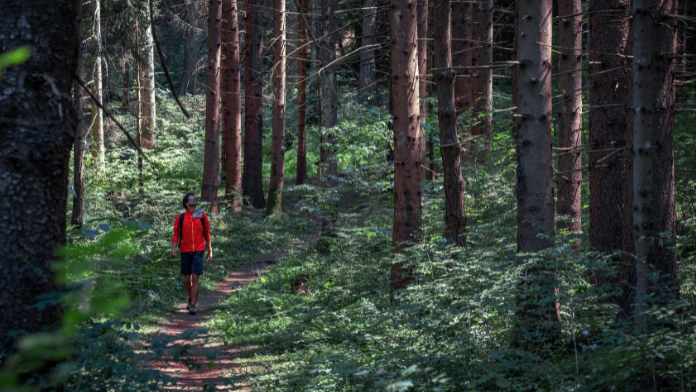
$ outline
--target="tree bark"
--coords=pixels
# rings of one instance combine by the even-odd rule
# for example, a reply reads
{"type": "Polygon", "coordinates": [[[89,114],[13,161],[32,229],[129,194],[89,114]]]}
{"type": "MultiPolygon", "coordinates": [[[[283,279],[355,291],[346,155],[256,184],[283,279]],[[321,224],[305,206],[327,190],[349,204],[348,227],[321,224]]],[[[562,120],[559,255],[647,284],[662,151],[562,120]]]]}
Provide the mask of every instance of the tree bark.
{"type": "MultiPolygon", "coordinates": [[[[478,69],[476,81],[476,96],[478,96],[475,105],[476,113],[478,113],[478,118],[474,120],[481,123],[475,126],[472,133],[475,135],[486,135],[485,138],[478,139],[477,143],[483,151],[487,151],[491,149],[492,139],[492,119],[493,101],[492,97],[493,89],[493,68],[486,69],[478,69]]],[[[474,5],[478,7],[477,40],[483,41],[475,44],[480,47],[477,51],[477,60],[476,64],[480,66],[486,66],[491,64],[493,60],[493,15],[494,9],[493,0],[487,0],[474,5]]]]}
{"type": "MultiPolygon", "coordinates": [[[[394,216],[392,244],[395,252],[402,252],[410,243],[418,242],[421,223],[421,186],[423,155],[419,119],[418,96],[419,88],[417,32],[417,11],[414,0],[391,0],[391,28],[393,32],[391,81],[394,101],[393,110],[394,150],[394,216]]],[[[401,262],[392,264],[391,273],[391,284],[393,289],[400,289],[407,285],[409,278],[409,272],[401,262]]]]}
{"type": "MultiPolygon", "coordinates": [[[[457,133],[456,122],[457,118],[455,106],[454,83],[454,72],[450,69],[434,71],[435,80],[437,84],[438,96],[438,118],[439,126],[445,197],[445,217],[446,228],[445,237],[448,243],[464,246],[466,245],[466,218],[464,201],[465,183],[461,173],[461,163],[460,159],[461,147],[457,133]]],[[[434,69],[452,68],[450,32],[450,0],[435,0],[434,9],[434,69]]]]}
{"type": "Polygon", "coordinates": [[[143,101],[141,122],[142,128],[140,144],[143,149],[155,149],[156,145],[156,113],[155,78],[154,43],[152,33],[152,28],[149,19],[154,15],[150,15],[148,10],[148,21],[144,24],[142,50],[142,57],[145,63],[140,68],[141,88],[143,89],[141,96],[143,101]]]}
{"type": "MultiPolygon", "coordinates": [[[[559,105],[559,147],[563,148],[558,158],[558,179],[557,213],[560,218],[557,223],[557,230],[566,230],[576,233],[581,231],[581,218],[582,208],[581,201],[582,165],[580,147],[582,143],[581,137],[582,131],[582,29],[583,25],[581,0],[570,0],[558,2],[559,15],[574,15],[559,20],[560,49],[561,53],[559,63],[559,88],[562,95],[559,105]]],[[[576,239],[575,246],[579,246],[580,241],[576,239]]]]}
{"type": "MultiPolygon", "coordinates": [[[[590,204],[589,239],[592,250],[606,254],[618,251],[633,253],[632,224],[632,167],[628,147],[631,143],[632,121],[628,111],[620,107],[613,107],[609,105],[625,105],[631,94],[631,73],[628,67],[628,59],[618,55],[629,55],[629,0],[591,0],[590,5],[590,71],[592,75],[590,81],[589,148],[593,151],[589,153],[589,184],[590,204]],[[604,10],[625,12],[594,12],[604,10]]],[[[631,296],[628,285],[619,282],[635,281],[634,260],[624,260],[617,277],[599,275],[596,284],[622,285],[627,295],[631,296]]],[[[633,301],[625,295],[617,299],[626,316],[632,312],[633,301]]]]}
{"type": "Polygon", "coordinates": [[[327,173],[336,175],[338,168],[336,152],[336,134],[332,128],[338,125],[338,101],[337,90],[338,88],[336,70],[336,54],[337,34],[335,33],[336,27],[335,4],[328,0],[322,0],[322,34],[325,38],[321,40],[321,46],[319,49],[322,61],[323,70],[321,73],[322,99],[321,105],[322,117],[322,125],[325,133],[324,142],[321,147],[320,156],[321,161],[327,163],[327,173]]]}
{"type": "Polygon", "coordinates": [[[308,0],[299,0],[301,11],[298,16],[298,53],[297,57],[298,73],[298,129],[297,152],[297,162],[296,185],[304,184],[307,175],[306,154],[306,122],[307,102],[306,98],[307,82],[307,67],[310,48],[305,46],[307,42],[307,27],[302,12],[306,16],[308,13],[308,0]]]}
{"type": "Polygon", "coordinates": [[[360,64],[359,89],[362,94],[369,95],[375,90],[376,86],[373,84],[376,78],[375,65],[375,55],[376,51],[369,47],[375,44],[376,11],[375,0],[366,0],[363,6],[362,35],[361,44],[363,49],[360,55],[360,64]]]}
{"type": "Polygon", "coordinates": [[[238,10],[236,0],[226,0],[224,8],[224,20],[222,34],[223,45],[222,49],[225,55],[223,66],[224,71],[222,85],[222,106],[223,116],[222,120],[223,132],[223,141],[222,152],[224,156],[225,184],[225,199],[232,211],[238,211],[240,206],[242,185],[241,176],[242,160],[241,101],[240,56],[238,10]]]}
{"type": "Polygon", "coordinates": [[[285,0],[274,0],[274,63],[272,71],[273,85],[273,114],[271,160],[271,168],[267,208],[267,215],[283,210],[282,197],[282,192],[284,184],[285,155],[285,110],[286,58],[285,45],[286,41],[285,0]]]}
{"type": "MultiPolygon", "coordinates": [[[[472,3],[460,1],[456,3],[452,4],[452,41],[451,45],[452,57],[452,63],[454,67],[467,67],[472,65],[472,46],[471,42],[473,26],[471,18],[472,3]]],[[[455,97],[455,106],[457,113],[457,117],[461,115],[472,107],[472,71],[467,69],[457,71],[454,79],[455,97]]],[[[466,139],[471,135],[471,130],[468,121],[465,121],[460,131],[466,139]]],[[[466,142],[462,147],[462,153],[466,156],[470,156],[470,142],[466,142]]]]}
{"type": "Polygon", "coordinates": [[[9,335],[14,331],[39,332],[53,328],[60,322],[61,306],[34,307],[39,296],[54,293],[60,289],[54,283],[51,264],[58,259],[57,247],[65,242],[66,216],[70,154],[76,136],[77,118],[70,97],[79,54],[79,9],[81,2],[73,0],[8,0],[3,2],[0,14],[0,48],[15,48],[25,45],[35,48],[26,62],[5,69],[0,80],[0,141],[0,208],[4,212],[0,218],[0,251],[2,255],[0,281],[0,301],[3,307],[0,323],[0,341],[12,345],[15,338],[9,335]],[[50,15],[50,28],[47,28],[46,15],[50,15]]]}
{"type": "MultiPolygon", "coordinates": [[[[517,208],[517,248],[520,253],[538,252],[553,246],[553,240],[543,236],[555,236],[554,209],[554,193],[552,155],[552,67],[551,63],[552,15],[552,0],[531,0],[519,2],[519,17],[518,49],[517,102],[519,116],[517,122],[517,182],[516,186],[517,208]]],[[[527,347],[530,338],[535,350],[548,353],[548,348],[557,343],[560,335],[556,302],[548,299],[555,297],[555,286],[552,272],[545,267],[529,266],[521,281],[517,315],[520,323],[533,323],[525,327],[541,330],[544,342],[521,332],[526,328],[518,329],[512,345],[527,347]]],[[[532,262],[524,257],[520,261],[532,262]]]]}
{"type": "Polygon", "coordinates": [[[211,210],[214,215],[218,213],[217,195],[219,170],[220,130],[220,68],[221,36],[222,0],[209,0],[208,30],[208,49],[206,70],[207,76],[205,141],[204,160],[201,200],[211,204],[211,210]]]}
{"type": "Polygon", "coordinates": [[[200,0],[189,0],[187,6],[187,24],[185,34],[184,55],[184,59],[181,82],[177,92],[178,96],[183,96],[187,93],[192,94],[198,93],[199,89],[197,65],[200,54],[201,45],[205,39],[204,31],[201,25],[200,16],[201,3],[200,0]]]}
{"type": "MultiPolygon", "coordinates": [[[[427,95],[427,70],[428,48],[427,44],[428,20],[428,0],[417,0],[417,32],[418,38],[417,42],[418,48],[419,95],[419,134],[418,139],[420,142],[419,148],[421,151],[421,156],[425,159],[425,145],[426,141],[425,132],[425,125],[427,118],[425,99],[427,95]]],[[[427,167],[422,163],[421,168],[422,173],[421,178],[425,177],[427,172],[427,167]]]]}
{"type": "Polygon", "coordinates": [[[633,107],[634,111],[633,170],[634,191],[633,198],[633,235],[637,260],[635,314],[635,327],[644,333],[657,320],[652,320],[645,314],[649,307],[647,297],[651,298],[653,304],[663,308],[672,300],[679,297],[679,286],[674,248],[676,239],[675,226],[675,207],[673,138],[675,90],[673,86],[675,57],[667,54],[676,53],[676,21],[666,16],[676,13],[675,0],[633,0],[633,107]],[[658,277],[652,280],[651,275],[658,277]]]}
{"type": "Polygon", "coordinates": [[[128,108],[130,104],[130,74],[131,70],[130,61],[125,60],[124,64],[123,81],[123,90],[122,105],[124,108],[128,108]]]}
{"type": "MultiPolygon", "coordinates": [[[[83,222],[84,196],[84,189],[83,185],[84,173],[83,159],[84,153],[84,138],[85,134],[84,130],[84,94],[82,88],[75,81],[73,89],[73,103],[76,113],[76,126],[73,156],[73,189],[75,193],[73,199],[71,221],[71,225],[78,227],[82,226],[83,222]]],[[[77,74],[84,81],[84,74],[82,62],[78,57],[77,74]]]]}
{"type": "Polygon", "coordinates": [[[243,194],[255,208],[266,208],[266,202],[263,191],[262,176],[262,105],[263,39],[262,22],[259,9],[254,2],[259,0],[244,0],[246,14],[245,19],[245,59],[246,63],[245,80],[245,124],[244,147],[244,167],[242,181],[243,194]]]}
{"type": "MultiPolygon", "coordinates": [[[[92,37],[94,48],[94,53],[91,58],[93,86],[92,90],[96,98],[103,103],[102,74],[102,45],[100,7],[100,0],[92,0],[90,12],[93,17],[93,22],[92,37]]],[[[104,127],[103,112],[94,101],[91,101],[92,123],[91,131],[93,140],[92,153],[96,170],[101,172],[104,168],[105,157],[104,136],[104,127]]]]}

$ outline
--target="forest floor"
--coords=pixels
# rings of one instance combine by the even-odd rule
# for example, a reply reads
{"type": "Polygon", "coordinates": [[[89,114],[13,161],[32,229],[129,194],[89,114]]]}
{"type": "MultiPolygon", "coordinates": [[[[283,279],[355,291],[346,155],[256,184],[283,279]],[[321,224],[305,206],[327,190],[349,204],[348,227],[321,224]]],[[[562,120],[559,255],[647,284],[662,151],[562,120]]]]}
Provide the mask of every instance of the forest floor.
{"type": "MultiPolygon", "coordinates": [[[[176,305],[170,316],[162,320],[157,333],[169,338],[170,345],[182,345],[186,350],[181,360],[174,361],[172,356],[166,356],[169,360],[152,361],[151,367],[176,380],[176,385],[167,385],[164,389],[189,391],[198,390],[247,390],[241,365],[234,361],[242,355],[247,356],[253,346],[236,344],[226,345],[220,339],[208,337],[204,323],[211,318],[219,304],[234,292],[251,282],[262,277],[272,266],[278,263],[292,251],[303,251],[315,244],[321,235],[321,225],[316,225],[316,230],[272,252],[260,254],[244,262],[238,270],[229,274],[227,278],[219,283],[216,289],[199,295],[196,315],[190,315],[184,303],[176,305]]],[[[204,274],[200,279],[206,279],[204,274]]]]}

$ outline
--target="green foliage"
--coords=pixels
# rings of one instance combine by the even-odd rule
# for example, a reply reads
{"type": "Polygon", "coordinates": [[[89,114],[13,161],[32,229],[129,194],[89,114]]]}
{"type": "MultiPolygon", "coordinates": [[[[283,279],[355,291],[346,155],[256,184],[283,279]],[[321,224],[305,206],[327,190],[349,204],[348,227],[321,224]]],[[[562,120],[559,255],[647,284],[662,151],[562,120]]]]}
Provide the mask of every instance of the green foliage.
{"type": "Polygon", "coordinates": [[[0,78],[4,69],[10,66],[20,64],[27,60],[31,54],[31,50],[28,46],[23,46],[4,53],[0,53],[0,78]]]}

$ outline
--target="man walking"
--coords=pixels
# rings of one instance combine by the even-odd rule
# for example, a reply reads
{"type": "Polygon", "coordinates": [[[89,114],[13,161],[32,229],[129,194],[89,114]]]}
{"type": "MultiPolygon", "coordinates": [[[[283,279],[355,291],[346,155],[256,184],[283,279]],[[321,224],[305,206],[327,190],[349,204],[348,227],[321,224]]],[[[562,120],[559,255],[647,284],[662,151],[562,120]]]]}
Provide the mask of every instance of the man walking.
{"type": "Polygon", "coordinates": [[[171,253],[172,257],[176,257],[176,248],[178,244],[181,254],[181,273],[184,277],[184,286],[189,297],[187,308],[190,315],[195,315],[199,289],[199,276],[203,274],[203,254],[206,248],[208,252],[206,260],[210,261],[213,255],[210,236],[210,224],[207,215],[200,210],[196,210],[197,201],[193,193],[188,193],[183,200],[183,205],[186,211],[175,219],[171,253]]]}

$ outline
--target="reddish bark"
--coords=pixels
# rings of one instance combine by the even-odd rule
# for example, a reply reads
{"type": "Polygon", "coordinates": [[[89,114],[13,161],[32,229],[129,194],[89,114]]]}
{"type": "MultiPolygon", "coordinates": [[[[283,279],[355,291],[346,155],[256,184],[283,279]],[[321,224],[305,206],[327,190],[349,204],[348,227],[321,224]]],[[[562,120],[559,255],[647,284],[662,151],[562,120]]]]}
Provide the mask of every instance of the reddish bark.
{"type": "MultiPolygon", "coordinates": [[[[471,15],[472,3],[460,1],[452,4],[452,13],[451,18],[452,29],[451,54],[453,67],[467,67],[472,65],[472,53],[470,40],[472,36],[472,26],[471,15]]],[[[455,95],[455,105],[458,116],[463,111],[469,109],[472,104],[471,84],[472,85],[471,69],[457,70],[454,81],[455,95]]]]}
{"type": "Polygon", "coordinates": [[[307,177],[306,154],[306,142],[305,138],[306,126],[306,106],[307,68],[310,49],[309,46],[303,47],[307,42],[307,27],[302,12],[307,16],[308,10],[308,0],[300,0],[299,4],[302,11],[298,16],[298,49],[297,63],[298,67],[298,129],[297,152],[297,162],[296,185],[303,184],[307,177]]]}
{"type": "Polygon", "coordinates": [[[447,242],[462,246],[466,246],[466,218],[464,202],[465,182],[462,176],[460,158],[461,146],[457,135],[454,87],[454,72],[450,69],[452,65],[450,33],[450,4],[449,0],[435,0],[434,9],[434,72],[438,93],[438,118],[440,134],[440,150],[442,158],[444,186],[445,190],[445,213],[446,231],[445,235],[447,242]]]}
{"type": "Polygon", "coordinates": [[[244,167],[242,178],[243,195],[248,199],[250,204],[257,208],[265,208],[266,204],[264,196],[262,178],[262,70],[263,33],[260,26],[261,20],[259,8],[254,4],[254,0],[245,0],[244,4],[246,13],[245,20],[245,59],[246,63],[245,80],[245,123],[244,146],[244,167]]]}
{"type": "MultiPolygon", "coordinates": [[[[391,28],[393,32],[391,81],[393,94],[394,163],[394,216],[392,244],[395,252],[402,252],[410,243],[418,242],[421,223],[421,197],[422,155],[419,125],[418,92],[419,88],[417,54],[417,14],[414,0],[391,0],[391,28]]],[[[403,263],[393,263],[391,270],[392,289],[403,288],[409,280],[409,271],[403,267],[403,263]]]]}
{"type": "MultiPolygon", "coordinates": [[[[559,64],[559,90],[563,94],[559,107],[559,145],[562,149],[558,159],[558,178],[557,213],[561,219],[557,223],[557,230],[567,229],[571,232],[581,232],[581,184],[582,180],[581,163],[581,154],[578,150],[581,144],[582,112],[582,14],[581,0],[570,0],[558,2],[559,14],[563,16],[572,15],[559,20],[559,29],[561,52],[559,64]]],[[[576,240],[575,246],[579,246],[580,242],[576,240]]]]}
{"type": "Polygon", "coordinates": [[[218,214],[217,196],[219,167],[220,129],[219,119],[220,115],[220,61],[222,4],[222,0],[210,0],[209,5],[208,31],[207,82],[204,163],[201,200],[211,204],[211,213],[218,214]]]}
{"type": "MultiPolygon", "coordinates": [[[[611,253],[620,250],[633,253],[631,229],[632,225],[632,166],[628,147],[631,143],[632,129],[630,114],[623,108],[609,105],[624,105],[631,94],[631,76],[628,59],[619,55],[629,54],[630,0],[591,0],[590,11],[608,10],[625,12],[594,12],[590,14],[590,60],[591,64],[589,131],[590,152],[589,156],[590,204],[589,239],[592,250],[604,253],[611,253]]],[[[597,280],[599,284],[607,283],[615,285],[633,279],[635,262],[631,260],[625,260],[617,277],[599,276],[597,280]]],[[[626,310],[632,306],[632,299],[619,299],[619,305],[626,310]]]]}
{"type": "Polygon", "coordinates": [[[283,210],[282,193],[284,184],[285,144],[285,112],[286,54],[285,46],[286,42],[285,31],[285,0],[274,0],[274,26],[273,31],[274,41],[274,65],[272,69],[273,91],[273,104],[271,166],[267,208],[267,215],[283,210]]]}
{"type": "MultiPolygon", "coordinates": [[[[420,125],[419,129],[420,133],[419,137],[421,153],[425,158],[425,142],[426,142],[424,125],[427,119],[426,106],[424,101],[426,97],[427,85],[427,66],[428,50],[427,42],[428,20],[428,0],[417,0],[417,8],[418,62],[419,84],[419,113],[420,125]]],[[[422,177],[426,176],[427,170],[426,166],[422,165],[421,169],[423,173],[422,177]]]]}
{"type": "Polygon", "coordinates": [[[241,95],[239,35],[238,12],[236,0],[226,0],[224,10],[224,20],[222,32],[223,48],[225,58],[222,66],[223,70],[222,93],[222,135],[222,153],[224,157],[225,183],[225,199],[233,211],[238,211],[241,198],[241,147],[242,143],[241,122],[241,95]]]}

